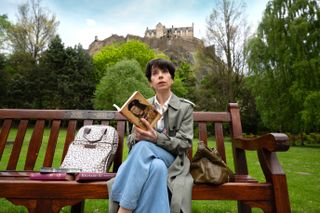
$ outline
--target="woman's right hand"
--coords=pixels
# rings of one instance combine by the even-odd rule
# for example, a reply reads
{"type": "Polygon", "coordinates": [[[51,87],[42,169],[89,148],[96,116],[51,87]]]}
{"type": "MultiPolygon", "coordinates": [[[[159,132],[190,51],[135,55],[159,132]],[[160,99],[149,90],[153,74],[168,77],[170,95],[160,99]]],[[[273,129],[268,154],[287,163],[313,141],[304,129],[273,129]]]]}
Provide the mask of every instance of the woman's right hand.
{"type": "Polygon", "coordinates": [[[156,143],[157,139],[157,135],[156,131],[146,119],[142,118],[140,119],[147,128],[147,130],[144,130],[138,127],[134,127],[134,129],[133,131],[135,135],[135,140],[137,141],[144,140],[149,141],[155,143],[156,143]]]}

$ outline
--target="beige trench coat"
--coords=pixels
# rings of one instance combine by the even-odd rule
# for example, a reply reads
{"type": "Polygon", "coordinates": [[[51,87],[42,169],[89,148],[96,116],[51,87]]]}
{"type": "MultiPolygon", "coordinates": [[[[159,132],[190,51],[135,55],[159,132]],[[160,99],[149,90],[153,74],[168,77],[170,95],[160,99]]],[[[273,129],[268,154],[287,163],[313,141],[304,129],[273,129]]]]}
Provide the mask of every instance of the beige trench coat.
{"type": "MultiPolygon", "coordinates": [[[[171,213],[191,213],[191,203],[192,195],[193,179],[189,172],[190,162],[187,156],[187,150],[191,147],[193,136],[193,103],[185,99],[180,98],[173,94],[172,95],[169,104],[168,110],[164,118],[166,131],[161,132],[157,132],[158,136],[156,144],[176,156],[176,158],[168,170],[168,188],[172,194],[171,203],[171,213]]],[[[111,201],[109,204],[109,213],[116,212],[117,208],[116,203],[111,201]]],[[[133,133],[128,138],[127,143],[130,148],[135,143],[133,133]]],[[[110,193],[113,180],[108,181],[109,195],[110,193]]],[[[149,100],[150,104],[154,102],[154,97],[149,100]]]]}

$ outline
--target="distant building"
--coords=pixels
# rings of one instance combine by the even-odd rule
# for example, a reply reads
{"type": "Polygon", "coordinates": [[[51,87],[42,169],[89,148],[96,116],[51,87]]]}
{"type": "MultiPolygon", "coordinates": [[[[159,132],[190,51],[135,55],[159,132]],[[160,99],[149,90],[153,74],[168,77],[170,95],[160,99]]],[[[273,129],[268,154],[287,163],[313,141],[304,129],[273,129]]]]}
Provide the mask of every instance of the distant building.
{"type": "Polygon", "coordinates": [[[185,38],[193,38],[194,36],[194,26],[193,22],[191,27],[179,27],[179,28],[172,26],[171,28],[167,28],[159,22],[156,26],[156,28],[154,29],[148,29],[148,26],[145,32],[145,38],[164,38],[162,37],[170,38],[174,38],[178,37],[185,38]]]}

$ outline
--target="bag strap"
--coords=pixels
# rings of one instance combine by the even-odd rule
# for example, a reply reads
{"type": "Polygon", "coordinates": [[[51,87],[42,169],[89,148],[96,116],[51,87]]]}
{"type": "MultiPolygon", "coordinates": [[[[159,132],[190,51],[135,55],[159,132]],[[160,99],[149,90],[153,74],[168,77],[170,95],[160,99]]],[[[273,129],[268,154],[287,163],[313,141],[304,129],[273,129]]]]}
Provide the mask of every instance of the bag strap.
{"type": "Polygon", "coordinates": [[[94,143],[92,142],[96,142],[102,140],[102,138],[107,132],[108,128],[102,129],[102,133],[100,137],[99,138],[94,140],[90,139],[87,137],[90,133],[91,132],[91,128],[85,128],[83,132],[83,138],[84,138],[88,141],[94,143]]]}

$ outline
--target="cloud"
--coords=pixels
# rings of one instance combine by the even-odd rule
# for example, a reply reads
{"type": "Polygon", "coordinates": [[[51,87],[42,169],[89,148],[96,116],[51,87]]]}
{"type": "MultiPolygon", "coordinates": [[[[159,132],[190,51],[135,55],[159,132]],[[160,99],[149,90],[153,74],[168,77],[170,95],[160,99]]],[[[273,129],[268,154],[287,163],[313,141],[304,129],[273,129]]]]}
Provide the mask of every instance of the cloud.
{"type": "Polygon", "coordinates": [[[96,21],[93,19],[89,18],[85,20],[87,26],[92,27],[90,26],[95,26],[96,25],[96,21]]]}
{"type": "MultiPolygon", "coordinates": [[[[73,1],[57,0],[47,0],[42,2],[43,6],[53,12],[60,23],[58,28],[58,32],[61,37],[63,42],[68,46],[72,46],[81,42],[84,48],[88,48],[89,44],[94,41],[95,36],[102,40],[114,34],[125,36],[128,34],[143,36],[146,28],[153,29],[160,22],[167,27],[184,27],[191,26],[194,22],[194,33],[197,38],[201,38],[205,37],[206,29],[206,18],[209,16],[214,5],[212,1],[204,0],[105,0],[97,0],[93,3],[89,0],[80,0],[75,5],[73,1]]],[[[246,0],[249,14],[248,17],[248,24],[255,26],[261,18],[261,12],[268,0],[246,0]]],[[[8,13],[10,21],[14,18],[14,14],[17,13],[17,5],[26,0],[1,0],[0,14],[8,13]]]]}

